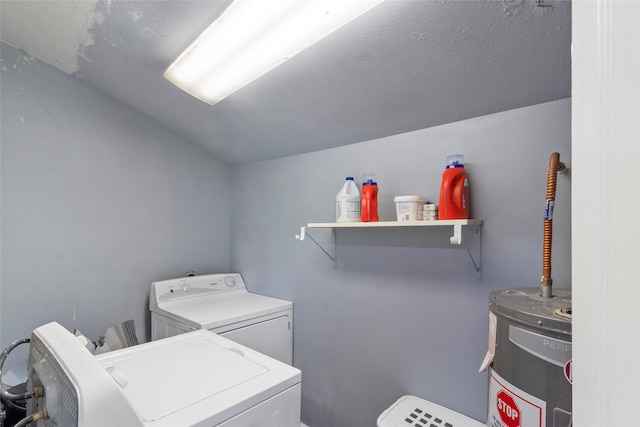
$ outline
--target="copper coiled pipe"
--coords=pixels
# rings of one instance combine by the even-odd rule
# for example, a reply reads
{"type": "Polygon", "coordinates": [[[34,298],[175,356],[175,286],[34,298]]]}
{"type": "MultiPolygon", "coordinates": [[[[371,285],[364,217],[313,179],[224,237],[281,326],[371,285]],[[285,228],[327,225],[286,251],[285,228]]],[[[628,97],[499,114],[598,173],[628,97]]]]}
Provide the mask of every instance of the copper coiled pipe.
{"type": "Polygon", "coordinates": [[[561,171],[565,169],[565,164],[561,162],[559,153],[555,152],[550,155],[547,184],[547,192],[545,204],[544,217],[543,257],[543,272],[541,280],[541,296],[550,298],[552,295],[552,286],[553,280],[551,276],[552,234],[552,224],[556,190],[557,172],[561,171]]]}

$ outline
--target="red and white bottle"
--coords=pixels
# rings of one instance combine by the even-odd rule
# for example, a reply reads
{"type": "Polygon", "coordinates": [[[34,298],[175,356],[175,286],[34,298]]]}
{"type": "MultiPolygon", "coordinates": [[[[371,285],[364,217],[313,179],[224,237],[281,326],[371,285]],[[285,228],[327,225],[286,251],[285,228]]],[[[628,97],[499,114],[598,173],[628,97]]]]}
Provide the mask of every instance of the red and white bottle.
{"type": "Polygon", "coordinates": [[[378,188],[375,174],[368,174],[363,176],[363,180],[361,188],[362,192],[361,213],[361,222],[375,222],[379,221],[378,212],[378,188]]]}
{"type": "Polygon", "coordinates": [[[469,184],[464,165],[464,155],[451,155],[447,157],[447,164],[442,176],[442,181],[440,190],[439,209],[439,220],[460,219],[468,219],[470,207],[469,188],[469,184]]]}

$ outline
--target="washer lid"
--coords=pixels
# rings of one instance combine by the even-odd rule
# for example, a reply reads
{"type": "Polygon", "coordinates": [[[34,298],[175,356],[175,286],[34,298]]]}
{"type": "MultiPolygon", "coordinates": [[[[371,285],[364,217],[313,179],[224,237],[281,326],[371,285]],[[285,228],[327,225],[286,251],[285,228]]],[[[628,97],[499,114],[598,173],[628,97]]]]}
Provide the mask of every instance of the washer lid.
{"type": "Polygon", "coordinates": [[[120,386],[123,393],[144,422],[153,422],[169,416],[175,421],[180,419],[180,426],[203,420],[220,422],[300,382],[300,372],[296,369],[249,349],[234,342],[205,330],[201,330],[100,355],[98,359],[120,386]]]}
{"type": "Polygon", "coordinates": [[[292,302],[246,292],[229,292],[220,294],[198,296],[159,304],[153,311],[184,323],[198,329],[211,329],[221,326],[292,309],[292,302]]]}

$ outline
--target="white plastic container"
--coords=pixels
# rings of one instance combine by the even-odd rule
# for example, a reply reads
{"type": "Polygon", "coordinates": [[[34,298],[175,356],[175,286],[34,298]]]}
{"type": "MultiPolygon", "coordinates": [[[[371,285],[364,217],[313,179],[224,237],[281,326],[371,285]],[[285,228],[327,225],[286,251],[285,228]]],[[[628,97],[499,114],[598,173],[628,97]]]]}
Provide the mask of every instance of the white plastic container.
{"type": "Polygon", "coordinates": [[[397,222],[413,221],[421,221],[423,217],[423,206],[427,201],[425,197],[416,195],[409,195],[407,196],[397,196],[393,199],[396,204],[397,222]]]}
{"type": "Polygon", "coordinates": [[[423,205],[423,216],[422,221],[438,220],[439,218],[438,212],[439,212],[437,204],[432,204],[426,203],[428,204],[423,205]]]}
{"type": "Polygon", "coordinates": [[[360,192],[353,180],[353,177],[347,177],[342,188],[336,197],[336,222],[360,222],[361,210],[361,197],[360,192]]]}
{"type": "Polygon", "coordinates": [[[430,401],[415,396],[405,395],[400,398],[380,415],[377,420],[377,427],[414,426],[442,426],[471,427],[483,427],[486,425],[459,413],[430,401]]]}

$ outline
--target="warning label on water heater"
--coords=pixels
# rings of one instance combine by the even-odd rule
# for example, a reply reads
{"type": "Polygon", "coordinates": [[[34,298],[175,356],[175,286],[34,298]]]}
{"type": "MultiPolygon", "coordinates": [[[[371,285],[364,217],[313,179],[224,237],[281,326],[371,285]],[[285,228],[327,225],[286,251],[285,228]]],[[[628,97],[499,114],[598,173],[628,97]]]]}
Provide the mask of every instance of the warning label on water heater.
{"type": "Polygon", "coordinates": [[[546,402],[529,394],[507,382],[491,368],[490,374],[488,413],[487,427],[546,427],[546,402]]]}

